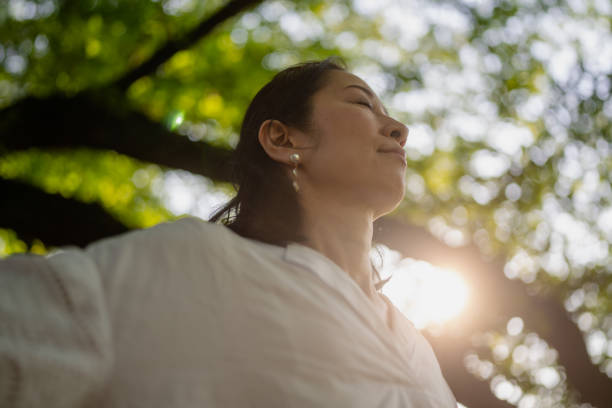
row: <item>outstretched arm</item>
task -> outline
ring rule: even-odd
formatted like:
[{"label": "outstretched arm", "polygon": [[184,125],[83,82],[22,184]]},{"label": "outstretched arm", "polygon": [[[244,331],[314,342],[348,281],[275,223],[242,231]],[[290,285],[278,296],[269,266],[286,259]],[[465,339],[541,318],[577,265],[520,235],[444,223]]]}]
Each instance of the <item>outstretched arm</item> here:
[{"label": "outstretched arm", "polygon": [[81,250],[67,250],[48,257],[32,255],[16,255],[0,261],[0,406],[17,408],[24,407],[67,408],[91,405],[99,397],[104,388],[113,363],[112,339],[103,287],[95,265]]}]

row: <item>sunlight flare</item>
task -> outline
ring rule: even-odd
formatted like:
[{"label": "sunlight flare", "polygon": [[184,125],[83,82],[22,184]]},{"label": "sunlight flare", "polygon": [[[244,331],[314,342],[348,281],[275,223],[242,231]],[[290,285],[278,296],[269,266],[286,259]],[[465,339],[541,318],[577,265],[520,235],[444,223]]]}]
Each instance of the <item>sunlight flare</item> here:
[{"label": "sunlight flare", "polygon": [[447,268],[440,268],[429,263],[408,258],[398,260],[398,255],[386,248],[383,252],[383,271],[394,276],[384,288],[383,292],[405,315],[416,327],[420,329],[430,326],[438,326],[458,316],[465,307],[469,299],[469,286],[457,271]]}]

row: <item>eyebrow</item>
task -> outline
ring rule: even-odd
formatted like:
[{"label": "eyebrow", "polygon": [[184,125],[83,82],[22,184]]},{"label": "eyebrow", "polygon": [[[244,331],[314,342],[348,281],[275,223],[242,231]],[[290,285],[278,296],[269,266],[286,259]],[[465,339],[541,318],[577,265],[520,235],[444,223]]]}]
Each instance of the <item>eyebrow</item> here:
[{"label": "eyebrow", "polygon": [[[369,97],[374,98],[375,98],[375,96],[371,90],[363,86],[355,84],[351,84],[347,86],[343,89],[352,88],[356,88],[361,90],[366,93]],[[381,104],[382,109],[384,113],[388,116],[389,115],[387,110],[385,106]]]}]

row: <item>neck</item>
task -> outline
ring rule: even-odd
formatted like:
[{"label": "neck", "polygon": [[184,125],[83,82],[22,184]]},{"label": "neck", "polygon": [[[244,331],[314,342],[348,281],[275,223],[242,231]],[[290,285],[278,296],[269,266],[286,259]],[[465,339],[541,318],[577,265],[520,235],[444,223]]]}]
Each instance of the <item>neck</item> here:
[{"label": "neck", "polygon": [[307,240],[303,244],[312,248],[325,255],[343,269],[362,289],[368,297],[372,297],[376,294],[372,277],[372,269],[369,255],[371,248],[373,225],[373,216],[362,209],[348,208],[344,205],[332,202],[322,202],[318,200],[302,200],[304,221],[303,226],[303,234]]}]

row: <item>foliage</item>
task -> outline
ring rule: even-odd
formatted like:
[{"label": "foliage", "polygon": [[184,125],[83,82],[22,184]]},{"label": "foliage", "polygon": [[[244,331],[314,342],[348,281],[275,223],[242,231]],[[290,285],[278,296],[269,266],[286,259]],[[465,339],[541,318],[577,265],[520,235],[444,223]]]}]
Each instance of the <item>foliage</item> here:
[{"label": "foliage", "polygon": [[38,187],[47,193],[60,194],[66,198],[74,198],[84,202],[98,201],[109,213],[114,215],[127,226],[133,228],[142,228],[152,226],[160,222],[169,220],[171,216],[166,209],[162,207],[154,193],[152,184],[160,175],[162,171],[158,166],[139,163],[132,159],[110,151],[102,152],[83,150],[58,151],[48,152],[33,149],[26,151],[13,153],[0,159],[0,176],[9,179],[18,178]]},{"label": "foliage", "polygon": [[[254,93],[278,70],[302,60],[339,55],[379,93],[393,114],[410,125],[407,198],[393,216],[425,227],[451,247],[475,244],[486,258],[503,257],[505,277],[524,282],[533,293],[552,293],[563,304],[583,333],[591,360],[612,377],[612,276],[610,248],[612,241],[612,126],[612,62],[612,9],[606,1],[519,0],[453,0],[296,2],[269,1],[228,20],[196,44],[176,53],[153,74],[140,77],[121,95],[126,105],[165,127],[172,134],[197,142],[229,148],[235,144],[242,114]],[[0,106],[10,107],[31,96],[74,95],[84,92],[107,92],[127,72],[148,59],[161,45],[186,33],[226,3],[168,0],[129,2],[101,1],[11,0],[0,6]],[[28,182],[44,191],[87,202],[97,202],[129,228],[148,226],[177,215],[164,208],[163,188],[169,169],[112,152],[83,149],[5,151],[0,138],[0,177]],[[490,382],[495,395],[521,407],[569,405],[579,400],[564,380],[566,374],[555,358],[548,358],[542,366],[521,368],[521,351],[533,346],[546,350],[531,327],[513,336],[498,326],[483,336],[480,353],[466,359],[469,370]],[[0,241],[5,243],[0,254],[26,250],[13,233],[3,229]],[[559,379],[553,386],[532,373],[547,368],[555,369]]]}]

